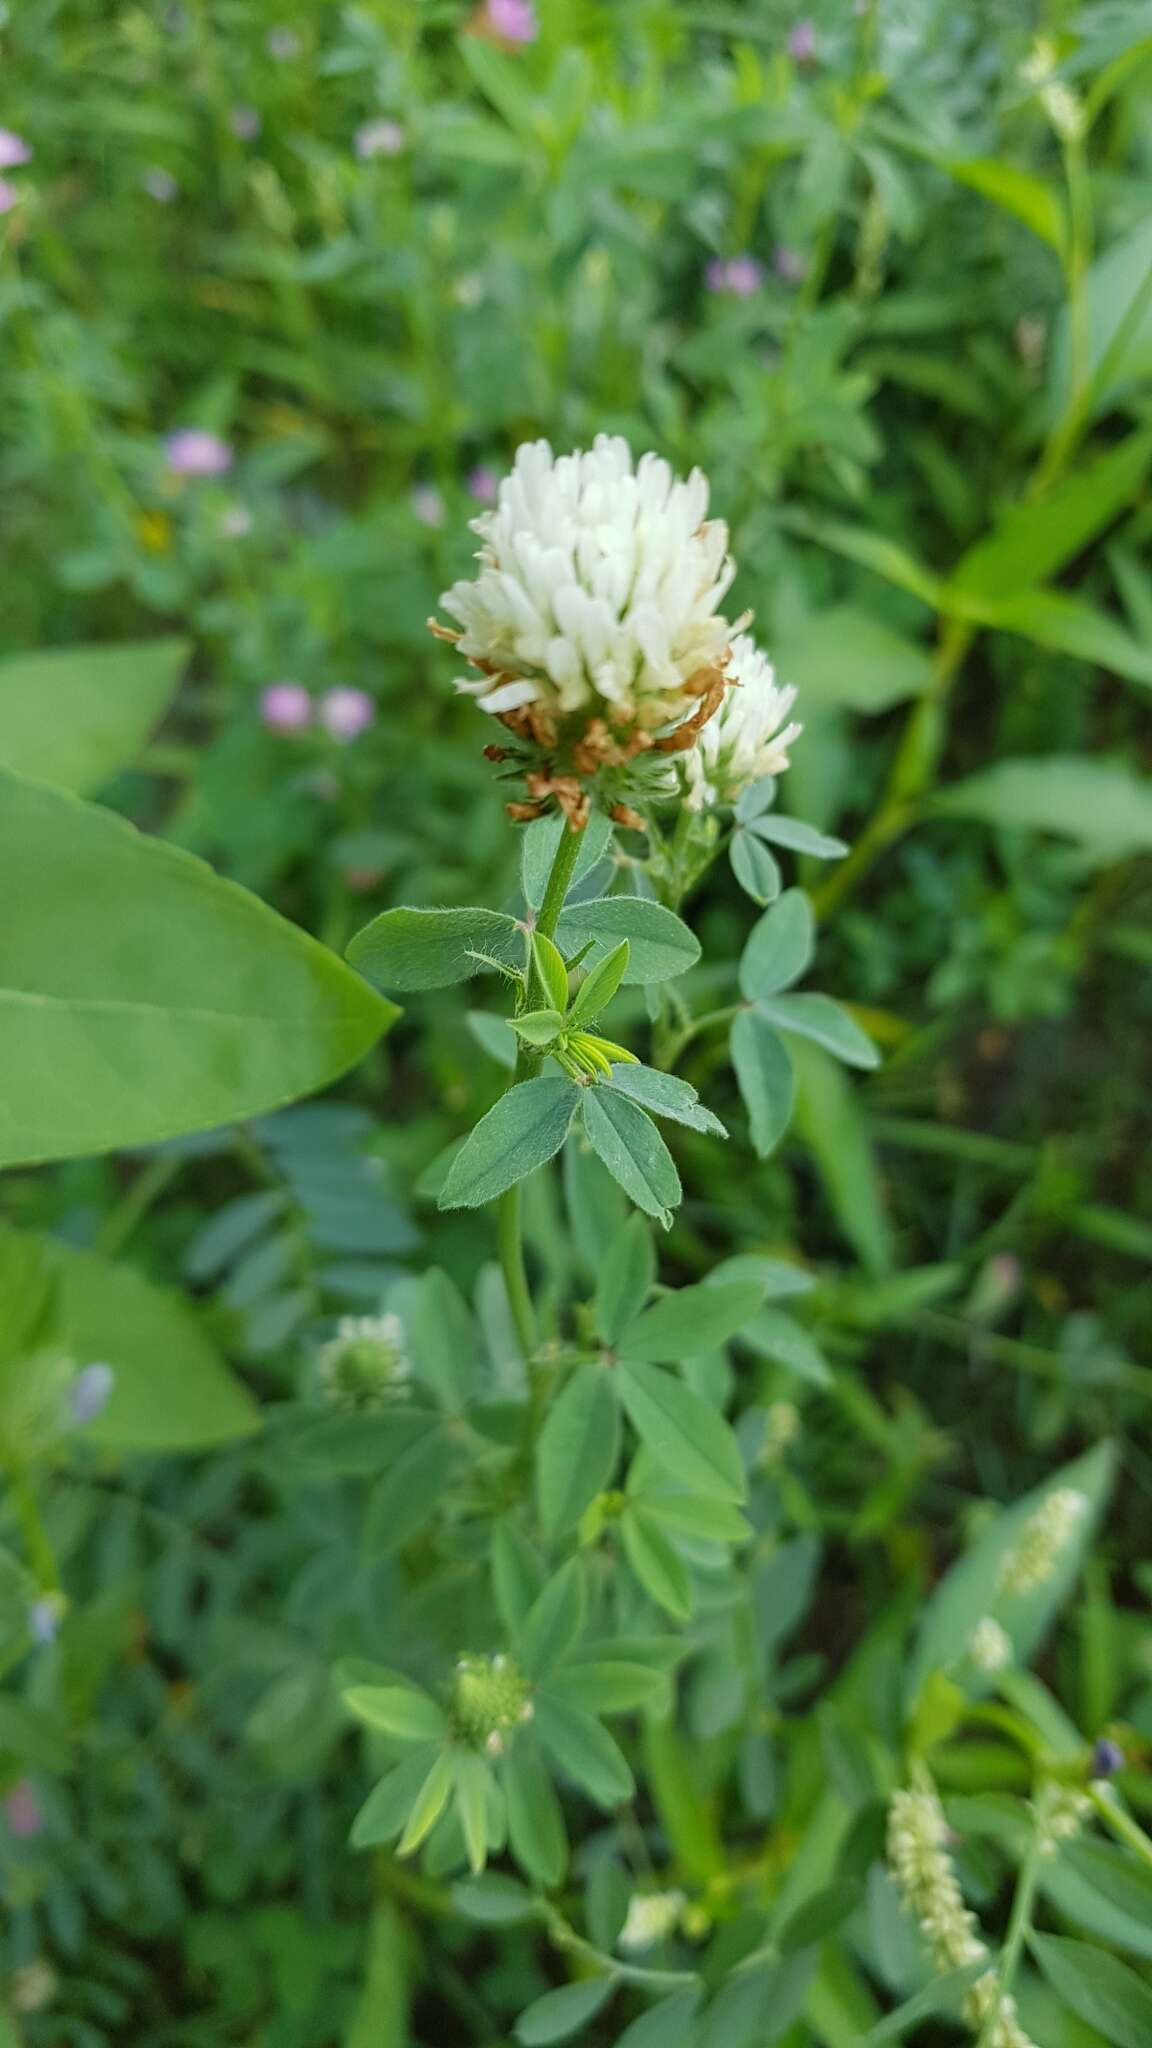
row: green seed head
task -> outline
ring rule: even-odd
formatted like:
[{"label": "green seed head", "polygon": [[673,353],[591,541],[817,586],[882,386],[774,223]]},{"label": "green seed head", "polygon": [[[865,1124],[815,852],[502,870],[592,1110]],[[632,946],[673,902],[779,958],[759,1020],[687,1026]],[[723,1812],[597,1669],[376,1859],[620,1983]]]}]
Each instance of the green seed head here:
[{"label": "green seed head", "polygon": [[329,1404],[344,1413],[377,1413],[407,1395],[411,1367],[403,1349],[403,1328],[396,1314],[377,1317],[348,1317],[341,1320],[336,1336],[321,1350],[316,1368],[320,1392]]},{"label": "green seed head", "polygon": [[533,1712],[528,1683],[514,1660],[503,1654],[488,1656],[469,1654],[458,1659],[449,1697],[449,1716],[458,1738],[469,1745],[496,1757],[503,1753],[509,1733],[531,1719]]}]

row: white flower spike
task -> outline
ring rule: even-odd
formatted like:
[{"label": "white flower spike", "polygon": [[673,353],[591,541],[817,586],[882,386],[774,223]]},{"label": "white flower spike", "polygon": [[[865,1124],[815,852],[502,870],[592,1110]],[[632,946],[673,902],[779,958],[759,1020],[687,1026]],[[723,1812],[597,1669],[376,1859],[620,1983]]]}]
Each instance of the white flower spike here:
[{"label": "white flower spike", "polygon": [[680,763],[688,809],[699,810],[717,803],[733,804],[745,788],[766,776],[777,775],[789,766],[789,748],[803,729],[798,722],[786,723],[797,694],[795,687],[777,685],[773,667],[748,635],[741,634],[733,641],[726,673],[730,684],[714,716],[703,726],[695,743]]}]

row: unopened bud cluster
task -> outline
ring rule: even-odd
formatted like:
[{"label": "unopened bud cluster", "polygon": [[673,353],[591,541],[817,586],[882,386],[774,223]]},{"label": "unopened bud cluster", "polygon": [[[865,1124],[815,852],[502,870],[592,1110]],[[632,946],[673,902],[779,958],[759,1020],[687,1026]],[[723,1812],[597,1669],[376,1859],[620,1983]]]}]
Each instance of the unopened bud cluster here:
[{"label": "unopened bud cluster", "polygon": [[1006,1554],[1000,1567],[999,1584],[1001,1592],[1016,1596],[1031,1594],[1052,1577],[1089,1506],[1087,1498],[1081,1491],[1064,1487],[1050,1492],[1026,1521],[1016,1542]]},{"label": "unopened bud cluster", "polygon": [[339,1323],[336,1336],[322,1348],[317,1361],[317,1381],[321,1395],[327,1403],[343,1413],[369,1413],[382,1411],[406,1396],[412,1368],[404,1350],[404,1331],[399,1317],[392,1313],[374,1317],[344,1317]]},{"label": "unopened bud cluster", "polygon": [[993,1616],[984,1616],[975,1625],[968,1640],[968,1655],[979,1671],[990,1675],[1004,1669],[1013,1661],[1013,1646],[1011,1640],[1003,1626]]},{"label": "unopened bud cluster", "polygon": [[[889,1809],[888,1859],[894,1882],[922,1931],[936,1968],[943,1974],[991,1956],[974,1916],[965,1904],[947,1846],[949,1834],[946,1818],[934,1789],[926,1784],[894,1792]],[[997,1971],[991,1969],[975,1983],[964,2000],[964,2020],[974,2032],[985,2028],[994,2014],[990,2031],[981,2037],[987,2048],[1035,2048],[1017,2021],[1014,1999],[1001,1992]]]},{"label": "unopened bud cluster", "polygon": [[641,1952],[664,1940],[675,1931],[681,1920],[686,1903],[685,1894],[677,1889],[663,1892],[634,1894],[630,1901],[625,1921],[618,1940],[618,1947],[625,1952]]},{"label": "unopened bud cluster", "polygon": [[458,1739],[494,1758],[503,1754],[510,1734],[534,1717],[528,1682],[514,1660],[501,1653],[490,1656],[468,1654],[458,1659],[450,1691],[448,1712]]}]

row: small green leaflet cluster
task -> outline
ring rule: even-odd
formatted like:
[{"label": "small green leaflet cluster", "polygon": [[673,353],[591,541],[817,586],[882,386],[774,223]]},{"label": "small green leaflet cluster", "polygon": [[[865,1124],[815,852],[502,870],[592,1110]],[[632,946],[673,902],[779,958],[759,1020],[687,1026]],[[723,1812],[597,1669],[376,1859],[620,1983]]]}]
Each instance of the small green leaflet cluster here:
[{"label": "small green leaflet cluster", "polygon": [[785,891],[758,920],[745,945],[737,973],[744,1002],[733,1021],[730,1034],[730,1054],[748,1114],[753,1145],[760,1157],[767,1157],[779,1142],[792,1118],[796,1081],[785,1042],[789,1035],[814,1042],[843,1063],[866,1070],[876,1066],[880,1055],[848,1011],[824,993],[790,993],[810,964],[814,948],[814,923],[809,899],[800,888]]},{"label": "small green leaflet cluster", "polygon": [[581,1082],[610,1076],[613,1063],[638,1064],[636,1054],[585,1029],[617,993],[628,964],[631,946],[626,938],[593,967],[570,998],[568,966],[556,945],[543,934],[536,933],[531,942],[537,982],[548,1002],[545,1007],[516,1014],[511,1027],[521,1041],[535,1050],[550,1055],[570,1078]]},{"label": "small green leaflet cluster", "polygon": [[778,847],[819,860],[835,860],[843,857],[849,850],[843,841],[822,833],[803,821],[772,810],[776,789],[775,777],[766,777],[749,786],[739,798],[734,811],[734,827],[729,844],[729,857],[732,870],[743,891],[763,907],[775,901],[781,894],[783,884],[779,864],[771,848]]},{"label": "small green leaflet cluster", "polygon": [[[682,1622],[695,1608],[689,1563],[752,1537],[740,1506],[747,1488],[739,1443],[719,1410],[668,1366],[683,1356],[713,1353],[754,1320],[765,1295],[764,1276],[725,1278],[651,1300],[656,1261],[648,1227],[636,1216],[623,1232],[600,1277],[592,1315],[603,1349],[568,1362],[568,1376],[541,1433],[535,1470],[536,1514],[550,1544],[578,1535],[580,1550],[549,1577],[514,1513],[495,1519],[490,1549],[492,1592],[504,1640],[499,1650],[464,1653],[439,1687],[423,1690],[406,1675],[362,1665],[344,1671],[346,1704],[382,1739],[386,1771],[356,1821],[353,1838],[360,1847],[396,1841],[401,1854],[412,1853],[435,1833],[434,1862],[449,1865],[465,1853],[474,1871],[505,1847],[536,1884],[556,1886],[567,1867],[567,1843],[553,1778],[576,1786],[605,1809],[632,1796],[632,1771],[601,1717],[640,1711],[658,1716],[668,1711],[668,1676],[688,1645],[650,1629],[653,1605]],[[446,1326],[443,1275],[438,1300],[412,1302],[413,1349],[422,1374],[450,1350],[454,1362],[470,1348],[462,1303]],[[635,1586],[621,1634],[621,1605],[592,1561],[600,1544],[617,1549]],[[636,1440],[623,1492],[610,1493],[628,1424]],[[423,1483],[415,1492],[425,1518],[433,1512],[438,1490]]]}]

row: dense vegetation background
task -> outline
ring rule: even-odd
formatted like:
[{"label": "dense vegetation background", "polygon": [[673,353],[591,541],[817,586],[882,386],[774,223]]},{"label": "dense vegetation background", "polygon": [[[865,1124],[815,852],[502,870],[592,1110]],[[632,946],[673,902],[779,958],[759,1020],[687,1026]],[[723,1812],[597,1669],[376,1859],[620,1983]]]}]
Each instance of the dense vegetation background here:
[{"label": "dense vegetation background", "polygon": [[[764,1252],[810,1273],[799,1364],[758,1364],[757,1399],[774,1419],[755,1560],[767,1673],[757,1722],[741,1726],[706,1610],[675,1736],[647,1740],[648,1793],[620,1832],[666,1844],[700,1915],[685,1940],[741,1944],[751,1883],[794,1875],[824,1775],[854,1783],[883,1717],[854,1653],[907,1622],[990,1513],[1109,1438],[1122,1475],[1041,1669],[1085,1743],[1122,1724],[1127,1799],[1152,1811],[1140,1764],[1152,1731],[1149,1136],[1152,313],[1152,48],[1143,7],[828,0],[803,21],[779,4],[558,0],[470,14],[452,0],[156,5],[24,0],[0,24],[5,167],[0,185],[4,655],[92,642],[186,642],[184,681],[161,727],[99,795],[149,831],[202,855],[338,949],[378,909],[507,899],[518,851],[480,749],[487,735],[423,623],[474,547],[466,528],[524,438],[580,447],[604,429],[708,472],[762,642],[802,697],[788,809],[857,848],[838,868],[800,867],[821,909],[821,972],[885,1053],[865,1080],[814,1064],[788,1141],[759,1161],[730,1069],[705,1034],[683,1069],[734,1131],[728,1148],[681,1132],[686,1204],[660,1255],[669,1279],[695,1280],[730,1253]],[[419,1177],[503,1084],[463,993],[414,1004],[360,1073],[324,1100],[205,1138],[4,1176],[0,1214],[178,1287],[245,1387],[192,1414],[159,1384],[146,1421],[74,1445],[47,1510],[71,1606],[49,1642],[10,1615],[0,1724],[2,1955],[11,2039],[46,2048],[494,2044],[565,1969],[537,1929],[454,1914],[434,1881],[346,1845],[370,1777],[331,1679],[339,1657],[389,1657],[393,1638],[465,1640],[474,1583],[436,1571],[437,1534],[388,1497],[365,1546],[358,1482],[285,1452],[285,1428],[335,1316],[371,1311],[397,1274],[448,1268],[501,1354],[488,1216],[438,1214]],[[846,2048],[918,1981],[889,1904],[853,1901],[855,1954],[780,2038]],[[603,1258],[597,1221],[541,1186],[529,1210],[533,1262],[549,1286]],[[718,991],[758,912],[722,863],[691,913]],[[958,1795],[1019,1793],[1024,1766],[991,1717],[983,1740],[943,1750],[936,1778]],[[1021,2011],[1043,2048],[1152,2037],[1097,2029],[1028,1970]],[[1008,1914],[1003,1845],[991,1830],[967,1845],[966,1886],[997,1928]],[[575,1899],[610,1849],[610,1823],[574,1797]],[[1152,1959],[1132,1935],[1065,1898],[1048,1924]],[[31,679],[23,766],[36,773],[36,722],[68,719]],[[614,2042],[636,2007],[589,2019],[581,2039]],[[847,1708],[810,1712],[844,1670],[856,1672]],[[946,2016],[912,2029],[925,2048],[959,2038]]]}]

